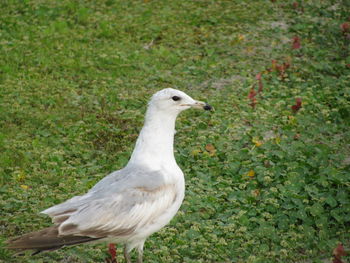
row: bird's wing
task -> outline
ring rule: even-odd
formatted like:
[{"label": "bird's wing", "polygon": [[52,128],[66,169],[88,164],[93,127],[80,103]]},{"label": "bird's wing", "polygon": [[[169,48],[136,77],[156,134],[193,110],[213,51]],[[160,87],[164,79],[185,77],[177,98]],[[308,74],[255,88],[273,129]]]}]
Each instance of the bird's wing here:
[{"label": "bird's wing", "polygon": [[72,235],[87,236],[95,238],[122,236],[126,236],[136,231],[143,226],[148,224],[161,216],[168,210],[175,201],[177,196],[176,185],[172,184],[166,184],[153,188],[140,186],[124,189],[124,191],[97,199],[92,199],[80,206],[73,209],[68,208],[58,214],[52,215],[54,222],[60,224],[58,229],[60,235]]},{"label": "bird's wing", "polygon": [[165,178],[174,172],[178,173],[179,171],[166,170],[162,169],[156,170],[140,167],[131,166],[115,172],[109,175],[96,184],[87,194],[80,196],[73,197],[65,202],[52,207],[42,212],[49,215],[55,224],[59,225],[58,230],[60,235],[72,235],[89,236],[95,238],[110,236],[124,236],[136,231],[143,226],[166,213],[166,210],[170,208],[177,198],[177,185],[166,182]]}]

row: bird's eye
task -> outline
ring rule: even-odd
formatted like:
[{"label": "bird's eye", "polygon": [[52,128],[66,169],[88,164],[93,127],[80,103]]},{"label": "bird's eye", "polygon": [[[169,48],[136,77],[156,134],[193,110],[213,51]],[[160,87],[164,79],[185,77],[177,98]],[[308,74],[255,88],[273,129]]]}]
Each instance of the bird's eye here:
[{"label": "bird's eye", "polygon": [[177,96],[173,96],[172,99],[173,100],[175,101],[179,101],[181,98]]}]

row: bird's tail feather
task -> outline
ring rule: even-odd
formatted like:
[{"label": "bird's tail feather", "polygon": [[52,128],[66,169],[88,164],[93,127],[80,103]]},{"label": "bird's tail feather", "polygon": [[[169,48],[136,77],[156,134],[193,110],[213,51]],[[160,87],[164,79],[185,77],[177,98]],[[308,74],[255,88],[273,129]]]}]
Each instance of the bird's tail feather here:
[{"label": "bird's tail feather", "polygon": [[84,236],[75,236],[71,235],[67,236],[59,236],[58,231],[58,226],[52,226],[38,231],[29,233],[19,237],[7,241],[7,248],[21,252],[27,250],[35,250],[33,255],[41,252],[47,250],[55,250],[65,246],[69,246],[77,244],[89,242],[94,241],[100,238],[95,238]]}]

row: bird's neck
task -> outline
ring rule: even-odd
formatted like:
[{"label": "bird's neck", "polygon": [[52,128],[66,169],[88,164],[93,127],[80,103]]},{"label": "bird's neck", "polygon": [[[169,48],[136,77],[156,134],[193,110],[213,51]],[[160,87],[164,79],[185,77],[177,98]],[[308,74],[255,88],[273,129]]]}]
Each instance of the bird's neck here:
[{"label": "bird's neck", "polygon": [[135,147],[128,164],[129,165],[135,164],[140,165],[144,165],[154,167],[162,167],[165,163],[169,165],[176,164],[173,151],[175,128],[175,124],[177,113],[171,113],[160,111],[150,106],[147,111],[144,125],[137,140]]}]

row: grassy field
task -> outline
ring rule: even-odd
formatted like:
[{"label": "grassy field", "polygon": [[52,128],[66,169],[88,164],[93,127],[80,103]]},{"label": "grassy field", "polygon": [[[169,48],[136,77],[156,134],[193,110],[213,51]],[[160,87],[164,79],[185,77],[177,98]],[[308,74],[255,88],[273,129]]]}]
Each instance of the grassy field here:
[{"label": "grassy field", "polygon": [[[197,99],[209,102],[215,109],[214,113],[192,111],[184,112],[178,119],[175,145],[178,164],[186,174],[186,197],[180,211],[168,226],[148,239],[145,246],[145,262],[240,262],[244,263],[287,262],[317,262],[321,259],[331,259],[333,247],[342,242],[347,250],[350,246],[350,33],[349,0],[274,1],[152,0],[61,1],[37,0],[2,0],[0,7],[0,262],[104,262],[107,247],[103,245],[87,245],[15,259],[10,251],[3,249],[5,239],[49,225],[51,220],[37,213],[48,207],[85,192],[104,176],[126,164],[141,126],[148,99],[155,91],[169,87],[176,87]],[[122,260],[120,247],[118,257]]]}]

